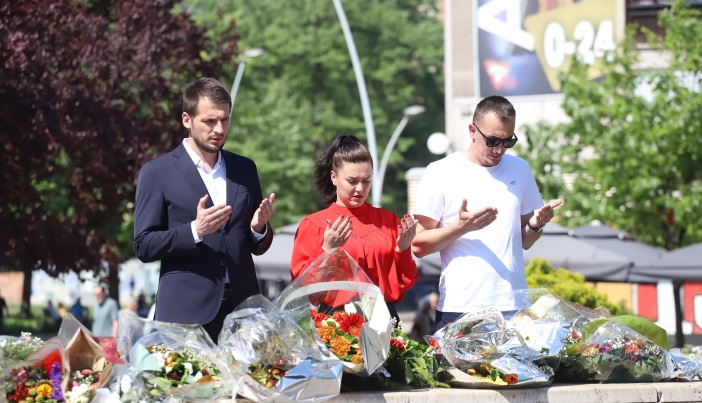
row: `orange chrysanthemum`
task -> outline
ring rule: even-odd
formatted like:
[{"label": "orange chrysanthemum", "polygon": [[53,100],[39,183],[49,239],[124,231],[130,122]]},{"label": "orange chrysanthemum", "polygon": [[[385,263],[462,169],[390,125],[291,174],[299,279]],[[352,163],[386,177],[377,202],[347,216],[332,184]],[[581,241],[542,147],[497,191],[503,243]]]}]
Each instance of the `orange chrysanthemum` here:
[{"label": "orange chrysanthemum", "polygon": [[508,385],[513,385],[517,383],[518,381],[518,375],[516,374],[508,374],[504,376],[503,379]]},{"label": "orange chrysanthemum", "polygon": [[351,348],[351,343],[346,338],[338,336],[331,340],[330,347],[331,345],[331,350],[335,355],[340,356],[344,356],[348,354]]},{"label": "orange chrysanthemum", "polygon": [[326,343],[330,341],[335,335],[336,330],[333,326],[324,326],[316,328],[316,330],[322,341]]},{"label": "orange chrysanthemum", "polygon": [[363,362],[363,356],[360,350],[358,350],[356,354],[351,357],[351,362],[354,364],[362,364]]},{"label": "orange chrysanthemum", "polygon": [[341,330],[350,334],[356,337],[360,337],[361,328],[364,321],[363,316],[357,313],[353,313],[345,316],[338,320],[337,321]]}]

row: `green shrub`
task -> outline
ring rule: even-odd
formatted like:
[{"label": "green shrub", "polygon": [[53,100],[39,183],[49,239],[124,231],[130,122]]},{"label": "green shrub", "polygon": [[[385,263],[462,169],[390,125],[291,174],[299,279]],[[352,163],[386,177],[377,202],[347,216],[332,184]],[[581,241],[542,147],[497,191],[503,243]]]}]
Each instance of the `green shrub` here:
[{"label": "green shrub", "polygon": [[591,285],[586,283],[583,275],[571,272],[563,268],[555,269],[547,260],[540,258],[535,258],[530,260],[526,268],[526,273],[527,283],[529,288],[544,288],[568,301],[584,306],[592,308],[603,308],[615,315],[619,315],[628,313],[623,306],[615,304],[608,300],[607,296],[597,290]]}]

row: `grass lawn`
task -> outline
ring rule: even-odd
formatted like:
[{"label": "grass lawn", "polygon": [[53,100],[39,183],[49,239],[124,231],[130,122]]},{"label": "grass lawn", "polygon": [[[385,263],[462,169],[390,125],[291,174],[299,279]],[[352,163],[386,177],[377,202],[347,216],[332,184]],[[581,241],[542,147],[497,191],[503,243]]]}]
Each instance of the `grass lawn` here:
[{"label": "grass lawn", "polygon": [[4,327],[0,334],[7,335],[19,336],[21,332],[30,332],[34,335],[44,333],[53,333],[57,332],[58,328],[52,325],[51,320],[45,317],[43,310],[45,306],[31,306],[31,318],[20,313],[20,308],[19,304],[7,304],[11,315],[4,318]]}]

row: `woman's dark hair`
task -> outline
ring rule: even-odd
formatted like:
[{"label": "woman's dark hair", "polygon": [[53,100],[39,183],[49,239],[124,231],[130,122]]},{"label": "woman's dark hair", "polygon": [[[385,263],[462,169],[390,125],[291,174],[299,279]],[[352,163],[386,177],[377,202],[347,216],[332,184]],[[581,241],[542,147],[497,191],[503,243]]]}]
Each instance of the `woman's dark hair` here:
[{"label": "woman's dark hair", "polygon": [[343,134],[336,137],[322,152],[316,161],[313,171],[313,183],[322,200],[325,205],[333,203],[336,199],[336,189],[331,180],[331,171],[338,171],[344,163],[362,163],[367,162],[372,165],[372,158],[369,152],[363,143],[356,137],[352,135]]},{"label": "woman's dark hair", "polygon": [[197,115],[197,108],[200,98],[206,97],[216,104],[228,104],[231,110],[231,97],[229,93],[222,83],[213,78],[205,77],[194,80],[187,84],[183,90],[183,112],[186,112],[189,116],[193,117]]}]

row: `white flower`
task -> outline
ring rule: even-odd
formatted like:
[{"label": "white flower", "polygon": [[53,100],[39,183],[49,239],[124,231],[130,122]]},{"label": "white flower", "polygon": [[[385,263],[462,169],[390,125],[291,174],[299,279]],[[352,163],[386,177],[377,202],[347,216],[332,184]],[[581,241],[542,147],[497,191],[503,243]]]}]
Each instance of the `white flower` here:
[{"label": "white flower", "polygon": [[[166,355],[162,352],[153,352],[152,355],[156,362],[159,367],[163,368],[165,367],[166,359]],[[166,370],[167,372],[171,369],[167,368]]]},{"label": "white flower", "polygon": [[127,375],[123,375],[120,381],[120,388],[123,394],[124,393],[128,392],[131,388],[132,384],[132,382],[131,378]]},{"label": "white flower", "polygon": [[184,364],[183,362],[183,367],[184,367],[186,371],[184,372],[187,374],[192,374],[193,370],[193,367],[191,363],[187,362],[185,362]]},{"label": "white flower", "polygon": [[71,390],[67,392],[65,397],[67,402],[72,403],[89,403],[88,390],[88,385],[84,384],[79,384],[74,386]]},{"label": "white flower", "polygon": [[193,383],[197,382],[199,379],[203,377],[203,375],[201,371],[197,371],[199,372],[193,376],[188,376],[186,379],[186,383],[190,384]]}]

